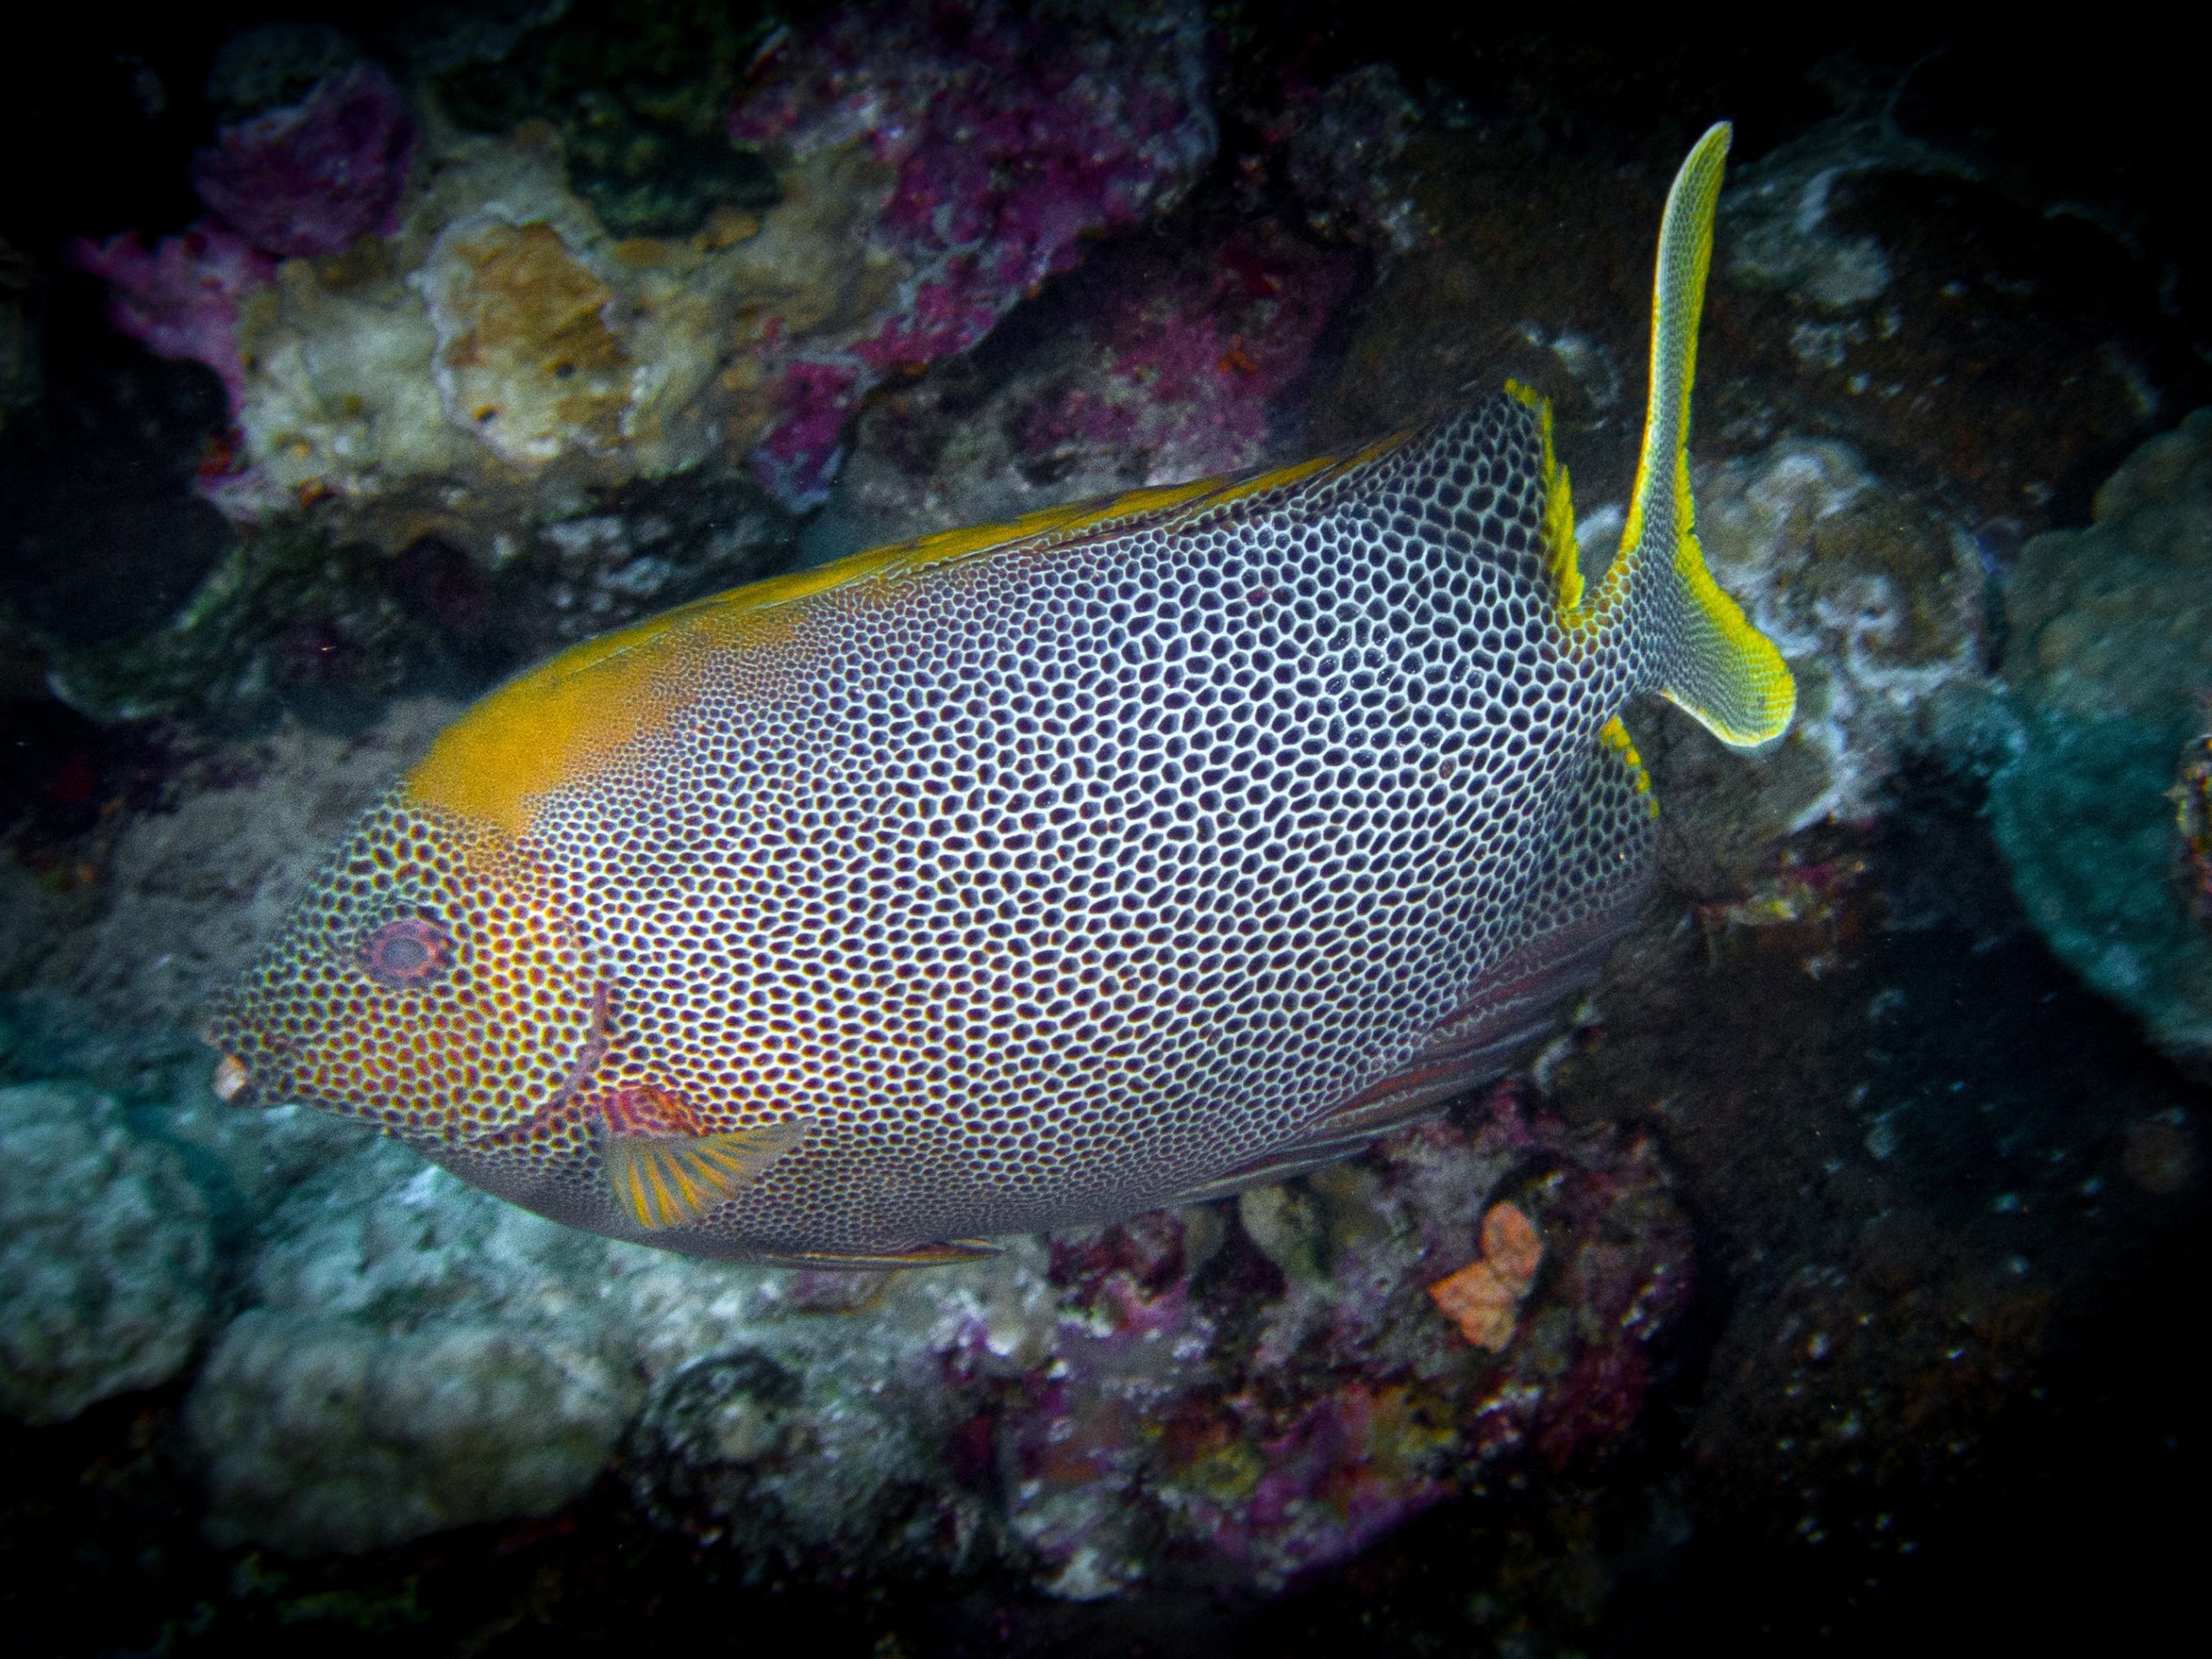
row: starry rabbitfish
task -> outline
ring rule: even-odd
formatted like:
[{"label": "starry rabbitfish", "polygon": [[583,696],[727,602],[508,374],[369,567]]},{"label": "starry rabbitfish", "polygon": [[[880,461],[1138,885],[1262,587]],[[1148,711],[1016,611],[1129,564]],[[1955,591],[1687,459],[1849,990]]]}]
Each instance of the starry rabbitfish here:
[{"label": "starry rabbitfish", "polygon": [[1409,433],[1261,475],[1207,480],[895,545],[709,599],[574,648],[486,696],[359,822],[321,879],[209,1022],[226,1099],[304,1101],[385,1130],[480,1186],[565,1223],[680,1251],[793,1264],[916,1264],[979,1253],[989,1236],[1096,1222],[1282,1179],[1440,1109],[1522,1054],[1628,926],[1649,880],[1656,804],[1618,712],[1634,694],[1663,692],[1732,746],[1764,742],[1787,728],[1796,692],[1782,658],[1708,575],[1694,533],[1686,447],[1694,349],[1728,128],[1707,132],[1674,181],[1659,239],[1647,428],[1622,542],[1600,578],[1585,582],[1547,404],[1516,385]]}]

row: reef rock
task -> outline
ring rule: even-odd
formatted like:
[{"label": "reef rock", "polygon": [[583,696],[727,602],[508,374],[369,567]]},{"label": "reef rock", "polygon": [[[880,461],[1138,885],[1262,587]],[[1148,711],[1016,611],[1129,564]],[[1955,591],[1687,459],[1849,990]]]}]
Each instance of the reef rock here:
[{"label": "reef rock", "polygon": [[2163,1046],[2201,1064],[2212,1058],[2212,929],[2201,912],[2190,843],[2186,755],[2201,745],[2212,679],[2212,409],[2139,448],[2100,490],[2088,528],[2039,536],[2023,550],[2006,599],[2011,632],[2002,666],[2021,720],[2014,754],[1990,782],[1990,818],[2023,905],[2057,954],[2098,990],[2133,1010]]},{"label": "reef rock", "polygon": [[[1384,1530],[1471,1484],[1485,1468],[1535,1456],[1558,1463],[1609,1445],[1631,1421],[1650,1373],[1649,1344],[1687,1301],[1689,1236],[1649,1141],[1607,1128],[1574,1134],[1501,1091],[1480,1129],[1439,1124],[1393,1139],[1377,1156],[1240,1201],[1018,1244],[990,1263],[881,1280],[799,1279],[711,1359],[678,1375],[650,1407],[631,1465],[648,1508],[761,1564],[833,1582],[870,1573],[957,1568],[988,1550],[1063,1599],[1095,1599],[1146,1580],[1268,1587],[1354,1554]],[[1511,1304],[1474,1340],[1431,1294],[1484,1255],[1514,1257]],[[1518,1227],[1486,1220],[1510,1192]]]},{"label": "reef rock", "polygon": [[[431,740],[456,711],[453,704],[423,698],[396,706],[379,726],[353,736],[336,736],[292,725],[255,742],[213,747],[175,780],[166,808],[136,816],[118,836],[99,879],[71,896],[79,904],[76,925],[18,940],[0,930],[0,961],[15,959],[21,976],[15,987],[52,1009],[47,1020],[86,1027],[54,1056],[55,1069],[94,1075],[104,1085],[145,1096],[168,1092],[165,1065],[182,1061],[204,1081],[205,1052],[192,1033],[210,990],[234,978],[321,868],[340,832]],[[34,878],[10,868],[10,882],[27,886]]]},{"label": "reef rock", "polygon": [[[952,19],[924,6],[830,14],[759,54],[711,137],[680,144],[713,203],[696,226],[661,235],[617,234],[595,209],[620,197],[550,119],[462,131],[435,101],[364,61],[327,75],[297,100],[224,128],[193,175],[210,216],[149,250],[135,233],[75,248],[76,262],[108,283],[112,323],[161,354],[207,363],[228,391],[232,429],[208,446],[198,486],[246,536],[166,628],[106,650],[61,650],[56,681],[73,702],[103,717],[258,706],[329,680],[384,695],[445,666],[475,685],[563,641],[765,573],[785,543],[784,512],[822,500],[862,397],[884,380],[969,350],[1045,278],[1077,264],[1088,237],[1134,226],[1176,200],[1212,156],[1201,11],[1173,3],[1046,21],[988,6]],[[675,520],[652,564],[583,572],[605,604],[564,611],[555,575],[607,518]]]},{"label": "reef rock", "polygon": [[1263,219],[1205,237],[1179,251],[1148,243],[1109,250],[1038,305],[1017,346],[999,353],[988,371],[969,360],[949,364],[876,399],[858,423],[853,454],[809,543],[823,556],[966,523],[998,521],[1065,502],[1294,459],[1304,437],[1296,391],[1309,376],[1317,344],[1356,282],[1356,258]]},{"label": "reef rock", "polygon": [[249,1538],[298,1553],[366,1550],[471,1521],[549,1511],[574,1497],[596,1475],[639,1399],[639,1383],[603,1353],[594,1250],[578,1236],[475,1195],[394,1147],[372,1145],[301,1185],[270,1224],[272,1239],[254,1268],[256,1305],[221,1335],[187,1403],[187,1423],[210,1488],[209,1534],[224,1541]]},{"label": "reef rock", "polygon": [[[1607,1125],[1574,1131],[1501,1090],[1475,1128],[1440,1123],[1395,1138],[1376,1156],[1241,1201],[1009,1246],[979,1262],[906,1274],[800,1273],[685,1259],[563,1229],[489,1198],[385,1142],[366,1144],[300,1181],[264,1220],[245,1309],[220,1336],[187,1402],[186,1427],[211,1496],[210,1535],[303,1554],[364,1551],[466,1522],[548,1514],[574,1499],[622,1452],[621,1465],[645,1512],[728,1553],[744,1576],[840,1584],[872,1577],[930,1578],[995,1565],[1069,1599],[1114,1595],[1143,1580],[1263,1588],[1337,1560],[1495,1468],[1599,1453],[1628,1427],[1652,1373],[1651,1345],[1687,1302],[1690,1239],[1650,1141]],[[1474,1322],[1465,1287],[1483,1265],[1503,1287]]]},{"label": "reef rock", "polygon": [[0,1172],[0,1409],[36,1424],[60,1422],[110,1395],[168,1381],[193,1357],[210,1319],[214,1258],[206,1205],[176,1150],[133,1132],[113,1099],[81,1086],[42,1082],[0,1090],[0,1142],[8,1151]]},{"label": "reef rock", "polygon": [[[1699,534],[1716,578],[1784,653],[1799,683],[1798,715],[1782,741],[1753,757],[1728,753],[1673,715],[1631,721],[1659,785],[1668,872],[1686,890],[1702,896],[1730,889],[1771,842],[1823,819],[1866,823],[1878,815],[1904,760],[1917,753],[1954,756],[1974,748],[1991,697],[1984,616],[1986,579],[1976,541],[1947,513],[1876,478],[1851,448],[1832,441],[1792,438],[1706,470],[1698,480]],[[1608,551],[1617,518],[1606,512],[1586,521],[1585,539]]]},{"label": "reef rock", "polygon": [[147,254],[129,237],[78,256],[115,287],[115,321],[162,352],[208,360],[232,390],[241,442],[207,488],[228,513],[250,524],[312,506],[323,529],[395,548],[429,532],[489,552],[495,535],[565,518],[578,495],[747,454],[785,501],[815,499],[836,459],[844,418],[882,376],[968,349],[1039,280],[1077,262],[1084,234],[1128,226],[1173,200],[1211,156],[1198,14],[1171,6],[1053,29],[987,7],[958,29],[928,12],[839,14],[778,42],[733,109],[717,167],[727,173],[775,162],[776,199],[755,214],[726,202],[690,236],[616,238],[571,185],[559,133],[542,120],[494,135],[457,131],[425,104],[419,138],[388,77],[364,64],[321,82],[305,100],[225,130],[194,173],[215,220]]}]

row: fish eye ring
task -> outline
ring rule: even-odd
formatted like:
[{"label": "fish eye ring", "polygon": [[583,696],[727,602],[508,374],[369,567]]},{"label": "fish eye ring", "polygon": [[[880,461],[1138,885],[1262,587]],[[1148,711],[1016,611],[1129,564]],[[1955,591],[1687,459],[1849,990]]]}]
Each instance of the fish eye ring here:
[{"label": "fish eye ring", "polygon": [[450,936],[438,922],[419,916],[404,916],[383,923],[366,938],[360,949],[361,965],[371,979],[388,988],[406,988],[422,986],[442,976],[452,964],[454,955]]}]

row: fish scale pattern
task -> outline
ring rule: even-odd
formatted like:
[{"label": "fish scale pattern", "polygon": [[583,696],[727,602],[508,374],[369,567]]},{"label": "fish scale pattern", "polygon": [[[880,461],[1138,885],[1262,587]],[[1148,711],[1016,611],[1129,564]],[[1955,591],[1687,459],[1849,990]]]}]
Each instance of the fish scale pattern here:
[{"label": "fish scale pattern", "polygon": [[[693,1228],[701,1246],[833,1252],[1031,1228],[1144,1208],[1295,1139],[1338,1103],[1402,1067],[1524,921],[1523,895],[1544,885],[1559,779],[1592,753],[1589,690],[1559,651],[1540,572],[1541,442],[1526,409],[1499,398],[1340,480],[1012,560],[969,559],[906,577],[889,597],[860,584],[821,594],[781,639],[719,658],[679,721],[542,809],[531,839],[569,893],[617,1000],[595,1088],[670,1090],[710,1129],[800,1122],[798,1147]],[[588,1225],[623,1228],[589,1152],[548,1134],[558,1208]]]},{"label": "fish scale pattern", "polygon": [[[292,1067],[293,1092],[380,1122],[476,1182],[563,1220],[696,1253],[799,1259],[873,1254],[1128,1214],[1382,1130],[1505,1063],[1482,1005],[1486,975],[1511,970],[1516,1037],[1532,984],[1560,990],[1529,951],[1606,926],[1641,887],[1649,832],[1637,769],[1599,735],[1634,665],[1564,635],[1543,549],[1545,455],[1539,412],[1500,396],[1375,454],[1305,477],[1096,525],[1052,544],[960,556],[787,601],[742,647],[702,642],[681,665],[682,696],[643,733],[537,800],[518,838],[470,845],[468,827],[393,798],[366,817],[305,918],[251,985],[261,1013],[218,1016],[216,1040],[268,1071],[270,1032],[315,1060]],[[674,1224],[646,1225],[609,1183],[609,1124],[642,1118],[701,1136],[790,1125],[758,1179]],[[556,915],[518,968],[509,915]],[[445,985],[397,983],[451,960]]]}]

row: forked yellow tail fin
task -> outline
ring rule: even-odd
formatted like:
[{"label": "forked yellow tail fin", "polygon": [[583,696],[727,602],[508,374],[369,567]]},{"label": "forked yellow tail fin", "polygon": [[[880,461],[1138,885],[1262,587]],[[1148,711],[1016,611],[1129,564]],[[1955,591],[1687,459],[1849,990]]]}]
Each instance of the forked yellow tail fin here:
[{"label": "forked yellow tail fin", "polygon": [[1788,728],[1796,703],[1795,681],[1775,645],[1751,624],[1740,606],[1713,582],[1697,538],[1687,449],[1697,340],[1712,253],[1713,219],[1732,129],[1725,122],[1711,128],[1689,153],[1670,189],[1659,239],[1653,307],[1649,397],[1638,472],[1622,542],[1606,582],[1623,600],[1632,652],[1649,666],[1643,677],[1647,687],[1658,690],[1732,746],[1750,747],[1777,737]]}]

